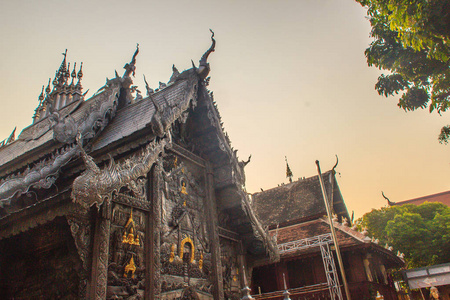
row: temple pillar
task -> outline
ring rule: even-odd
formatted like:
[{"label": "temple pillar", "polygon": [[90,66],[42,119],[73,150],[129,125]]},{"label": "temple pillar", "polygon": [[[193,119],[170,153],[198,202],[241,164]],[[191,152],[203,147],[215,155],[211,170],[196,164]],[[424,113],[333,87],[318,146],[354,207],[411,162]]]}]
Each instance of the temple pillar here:
[{"label": "temple pillar", "polygon": [[88,210],[74,210],[72,213],[66,216],[74,242],[76,248],[80,259],[82,263],[82,268],[79,272],[80,279],[79,288],[79,295],[80,299],[84,299],[88,298],[88,290],[87,290],[89,270],[89,261],[90,241],[91,226],[89,218]]},{"label": "temple pillar", "polygon": [[103,300],[106,299],[107,293],[107,279],[108,267],[109,245],[111,221],[111,204],[106,202],[102,206],[100,211],[97,215],[95,224],[95,228],[93,246],[92,263],[89,292],[89,299]]},{"label": "temple pillar", "polygon": [[161,211],[161,184],[162,184],[160,176],[161,172],[161,167],[159,164],[155,164],[149,174],[148,179],[148,191],[147,196],[149,201],[151,202],[150,211],[147,216],[146,224],[145,247],[146,248],[145,255],[145,266],[146,270],[145,283],[146,288],[144,294],[145,299],[159,299],[160,291],[160,274],[161,270],[160,247]]},{"label": "temple pillar", "polygon": [[212,263],[213,279],[213,283],[214,287],[213,294],[214,299],[219,300],[224,299],[223,286],[223,281],[220,248],[220,244],[218,232],[217,215],[217,209],[215,196],[214,183],[213,170],[208,162],[206,165],[206,179],[207,191],[205,207],[206,207],[207,227],[211,243],[210,247]]}]

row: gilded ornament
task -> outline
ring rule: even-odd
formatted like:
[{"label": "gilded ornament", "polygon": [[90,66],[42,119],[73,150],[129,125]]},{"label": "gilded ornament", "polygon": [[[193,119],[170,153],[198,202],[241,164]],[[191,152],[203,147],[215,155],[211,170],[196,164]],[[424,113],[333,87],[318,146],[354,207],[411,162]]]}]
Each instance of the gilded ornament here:
[{"label": "gilded ornament", "polygon": [[[131,245],[135,245],[140,246],[140,242],[138,234],[137,233],[135,238],[134,232],[135,224],[133,218],[132,210],[131,210],[129,219],[124,227],[124,233],[122,239],[122,243]],[[128,234],[127,232],[128,229]]]},{"label": "gilded ornament", "polygon": [[136,267],[134,261],[134,256],[132,256],[129,262],[125,267],[124,277],[127,278],[127,274],[130,272],[132,273],[131,278],[134,278],[134,274],[136,270]]},{"label": "gilded ornament", "polygon": [[200,270],[202,270],[203,264],[203,254],[204,253],[200,252],[199,267]]},{"label": "gilded ornament", "polygon": [[188,194],[186,190],[186,182],[184,181],[182,181],[181,185],[182,183],[181,189],[181,193],[186,195]]},{"label": "gilded ornament", "polygon": [[174,261],[175,255],[175,246],[176,248],[175,244],[172,244],[171,246],[171,250],[169,260],[169,262],[173,263],[172,262]]},{"label": "gilded ornament", "polygon": [[189,236],[185,238],[181,241],[181,243],[179,253],[179,257],[182,258],[183,258],[184,251],[184,247],[186,243],[189,243],[191,246],[192,252],[191,250],[189,262],[191,263],[194,261],[195,255],[195,249],[194,244],[191,238]]}]

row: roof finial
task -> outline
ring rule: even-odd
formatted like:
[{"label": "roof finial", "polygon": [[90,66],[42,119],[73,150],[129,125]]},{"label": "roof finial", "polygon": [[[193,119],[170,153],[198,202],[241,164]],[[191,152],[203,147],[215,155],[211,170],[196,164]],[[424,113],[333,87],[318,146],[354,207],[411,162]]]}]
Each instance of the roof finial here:
[{"label": "roof finial", "polygon": [[49,78],[48,84],[45,90],[46,94],[48,95],[50,92],[51,91],[50,86],[51,78]]},{"label": "roof finial", "polygon": [[285,156],[286,166],[286,177],[289,178],[290,183],[292,183],[292,180],[293,174],[290,168],[287,160],[287,156]]},{"label": "roof finial", "polygon": [[143,74],[145,85],[146,83],[147,96],[150,97],[152,96],[150,95],[154,93],[154,90],[151,88],[150,87],[147,81],[146,80],[145,74],[144,76]]},{"label": "roof finial", "polygon": [[81,84],[81,80],[83,76],[82,67],[83,66],[83,62],[81,62],[79,71],[78,71],[77,75],[78,81],[76,85],[77,90],[81,92],[82,87]]},{"label": "roof finial", "polygon": [[39,105],[41,104],[44,98],[44,89],[45,85],[43,85],[42,88],[41,92],[38,99],[39,99]]},{"label": "roof finial", "polygon": [[169,81],[169,83],[175,82],[177,78],[178,78],[180,74],[178,70],[175,66],[175,64],[173,64],[172,69],[173,72],[171,77]]},{"label": "roof finial", "polygon": [[123,78],[127,78],[131,75],[135,76],[135,72],[136,66],[135,68],[136,61],[136,57],[139,52],[139,44],[137,43],[136,49],[134,54],[133,55],[131,62],[126,64],[124,67],[125,71],[123,77]]},{"label": "roof finial", "polygon": [[33,117],[33,121],[35,122],[40,116],[40,109],[42,105],[42,103],[44,99],[44,91],[45,85],[43,85],[42,88],[41,92],[38,98],[39,103],[37,108],[35,109],[35,113]]},{"label": "roof finial", "polygon": [[[73,89],[74,87],[74,81],[76,77],[76,70],[75,72],[76,66],[76,61],[74,64],[73,70],[70,76],[72,77],[70,85],[70,89]],[[69,69],[68,71],[70,71]]]},{"label": "roof finial", "polygon": [[335,174],[336,174],[335,168],[336,168],[339,162],[337,154],[336,156],[335,154],[336,158],[336,162],[332,169],[333,176]]},{"label": "roof finial", "polygon": [[212,43],[209,49],[204,53],[199,62],[199,67],[197,71],[198,74],[203,81],[208,75],[210,70],[209,64],[207,61],[208,57],[210,54],[210,53],[215,51],[215,46],[216,42],[214,38],[214,33],[210,28],[210,32],[212,33],[211,37]]},{"label": "roof finial", "polygon": [[79,72],[78,70],[77,77],[80,82],[83,76],[82,68],[83,66],[83,62],[81,62]]},{"label": "roof finial", "polygon": [[383,191],[382,190],[382,195],[387,201],[389,206],[391,206],[395,205],[396,202],[389,201],[391,200],[385,196]]},{"label": "roof finial", "polygon": [[65,69],[64,78],[64,84],[68,83],[68,79],[70,78],[70,63],[69,61],[66,71]]},{"label": "roof finial", "polygon": [[74,64],[73,70],[71,74],[71,76],[73,79],[76,78],[76,69],[75,71],[76,67],[76,61]]}]

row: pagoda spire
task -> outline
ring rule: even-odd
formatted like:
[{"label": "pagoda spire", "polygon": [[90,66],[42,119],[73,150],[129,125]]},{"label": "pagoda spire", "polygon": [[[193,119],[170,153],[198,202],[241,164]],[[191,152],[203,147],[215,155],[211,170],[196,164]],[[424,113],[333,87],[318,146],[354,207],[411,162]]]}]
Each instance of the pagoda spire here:
[{"label": "pagoda spire", "polygon": [[[81,81],[83,75],[82,70],[82,62],[78,73],[76,71],[77,62],[73,63],[73,71],[70,67],[70,63],[67,63],[67,49],[62,53],[63,59],[58,69],[56,70],[54,80],[50,78],[46,88],[41,93],[39,97],[39,104],[33,117],[34,123],[48,116],[51,112],[48,110],[56,111],[65,106],[73,102],[78,101],[83,99]],[[75,86],[75,80],[79,80]]]},{"label": "pagoda spire", "polygon": [[286,177],[289,178],[290,183],[292,183],[292,180],[293,174],[289,166],[288,161],[286,156],[285,155],[286,167]]}]

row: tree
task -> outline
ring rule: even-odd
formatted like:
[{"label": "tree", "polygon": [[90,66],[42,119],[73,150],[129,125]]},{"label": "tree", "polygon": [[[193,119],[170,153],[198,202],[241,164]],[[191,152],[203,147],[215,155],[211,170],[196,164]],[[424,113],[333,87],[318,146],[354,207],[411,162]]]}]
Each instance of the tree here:
[{"label": "tree", "polygon": [[426,202],[418,206],[410,204],[375,209],[365,215],[358,221],[362,227],[366,227],[370,236],[379,239],[381,244],[390,244],[394,249],[394,251],[399,251],[405,254],[405,260],[410,268],[420,267],[442,263],[450,261],[450,208],[440,203],[435,202],[433,203]]},{"label": "tree", "polygon": [[[390,71],[388,75],[383,74],[378,79],[375,88],[380,95],[389,96],[401,94],[398,104],[399,107],[407,111],[428,107],[430,112],[436,111],[440,114],[447,111],[450,107],[450,0],[355,0],[367,9],[367,13],[372,27],[371,35],[374,39],[365,53],[369,66],[375,66],[381,69]],[[447,143],[450,139],[450,124],[442,128],[439,138],[440,143]]]}]

